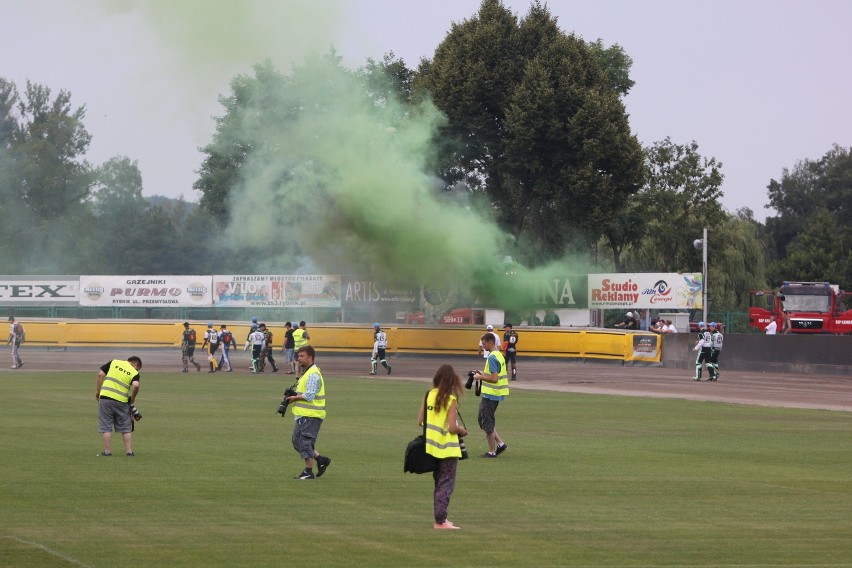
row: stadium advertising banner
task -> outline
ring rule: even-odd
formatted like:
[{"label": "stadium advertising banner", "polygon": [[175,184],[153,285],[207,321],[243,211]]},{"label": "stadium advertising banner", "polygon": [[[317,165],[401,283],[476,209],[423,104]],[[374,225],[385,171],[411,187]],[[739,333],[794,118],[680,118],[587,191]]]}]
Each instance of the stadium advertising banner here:
[{"label": "stadium advertising banner", "polygon": [[120,306],[143,307],[172,306],[193,307],[211,305],[212,300],[210,276],[86,276],[79,277],[80,306]]},{"label": "stadium advertising banner", "polygon": [[586,295],[588,290],[587,277],[584,273],[583,275],[566,275],[533,282],[533,289],[534,305],[538,307],[567,309],[585,309],[589,307],[588,299]]},{"label": "stadium advertising banner", "polygon": [[341,280],[339,275],[213,275],[213,306],[221,307],[341,307]]},{"label": "stadium advertising banner", "polygon": [[379,282],[368,280],[359,280],[354,277],[345,277],[343,281],[343,290],[342,301],[344,306],[367,306],[379,303],[383,304],[387,303],[395,305],[398,310],[400,305],[415,306],[419,300],[419,290],[414,288],[386,286]]},{"label": "stadium advertising banner", "polygon": [[79,300],[79,281],[77,277],[54,277],[48,276],[26,277],[17,276],[13,277],[0,277],[0,304],[40,304],[63,305],[77,305]]},{"label": "stadium advertising banner", "polygon": [[647,309],[697,309],[701,307],[702,299],[702,275],[698,273],[613,273],[609,274],[588,274],[588,293],[589,307],[596,309],[630,308]]}]

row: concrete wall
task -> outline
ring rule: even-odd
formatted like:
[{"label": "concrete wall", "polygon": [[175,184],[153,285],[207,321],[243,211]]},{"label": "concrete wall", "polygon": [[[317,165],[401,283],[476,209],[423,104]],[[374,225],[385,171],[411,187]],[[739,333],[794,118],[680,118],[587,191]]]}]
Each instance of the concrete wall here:
[{"label": "concrete wall", "polygon": [[[769,371],[841,375],[852,377],[852,336],[800,335],[728,334],[725,338],[725,344],[719,363],[721,368],[736,371]],[[663,336],[662,349],[662,362],[664,367],[693,369],[697,354],[693,349],[697,339],[696,334],[679,334]]]}]

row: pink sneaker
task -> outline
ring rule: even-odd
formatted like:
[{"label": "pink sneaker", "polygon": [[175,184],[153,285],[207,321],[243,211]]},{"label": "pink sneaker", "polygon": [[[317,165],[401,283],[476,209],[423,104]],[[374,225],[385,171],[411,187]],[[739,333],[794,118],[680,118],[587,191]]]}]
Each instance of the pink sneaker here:
[{"label": "pink sneaker", "polygon": [[442,523],[435,523],[433,527],[435,529],[440,529],[445,530],[450,529],[459,530],[461,527],[455,525],[448,520],[446,520]]}]

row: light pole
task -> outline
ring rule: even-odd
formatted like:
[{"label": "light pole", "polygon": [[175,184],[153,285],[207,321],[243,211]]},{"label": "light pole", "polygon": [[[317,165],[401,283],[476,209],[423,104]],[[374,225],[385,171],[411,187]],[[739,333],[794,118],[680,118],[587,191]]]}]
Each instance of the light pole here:
[{"label": "light pole", "polygon": [[702,321],[707,322],[708,314],[708,303],[707,299],[708,283],[708,255],[707,228],[703,228],[703,238],[694,240],[694,248],[702,251]]}]

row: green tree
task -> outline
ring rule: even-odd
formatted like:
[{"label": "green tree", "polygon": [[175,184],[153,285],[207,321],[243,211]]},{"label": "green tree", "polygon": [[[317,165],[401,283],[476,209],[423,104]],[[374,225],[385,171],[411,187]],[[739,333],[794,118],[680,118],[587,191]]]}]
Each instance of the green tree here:
[{"label": "green tree", "polygon": [[92,191],[92,200],[95,213],[103,217],[112,214],[118,215],[122,213],[135,214],[146,207],[146,203],[142,195],[142,176],[136,161],[131,161],[127,156],[118,156],[112,158],[96,169],[94,173],[95,181]]},{"label": "green tree", "polygon": [[84,108],[72,109],[70,93],[62,91],[54,98],[47,87],[28,82],[23,96],[19,95],[14,84],[0,78],[0,195],[3,205],[0,219],[5,237],[0,248],[0,259],[6,272],[24,274],[76,273],[78,258],[86,255],[92,242],[92,217],[86,199],[91,181],[90,167],[83,158],[91,138],[83,125]]},{"label": "green tree", "polygon": [[635,85],[635,81],[630,78],[629,73],[633,63],[632,59],[619,44],[614,44],[608,47],[605,46],[601,38],[593,42],[588,45],[599,66],[605,71],[610,88],[617,92],[623,96],[627,95],[630,89]]},{"label": "green tree", "polygon": [[264,138],[269,129],[269,125],[283,129],[286,124],[299,109],[299,101],[294,100],[290,108],[290,113],[280,111],[281,107],[275,102],[287,89],[287,79],[268,60],[254,67],[254,76],[240,75],[231,80],[229,95],[218,98],[225,111],[223,115],[216,118],[216,130],[210,143],[201,149],[207,156],[202,163],[198,178],[193,187],[201,192],[200,206],[211,214],[219,223],[226,224],[229,220],[229,201],[232,189],[242,182],[241,174],[247,161],[254,152],[262,151],[271,141]]},{"label": "green tree", "polygon": [[521,22],[498,0],[484,0],[476,16],[453,26],[431,60],[420,63],[414,91],[428,92],[450,121],[441,134],[445,142],[440,174],[450,185],[462,179],[474,194],[484,194],[501,227],[516,240],[520,258],[527,266],[561,257],[578,241],[582,247],[594,241],[625,206],[628,197],[640,189],[643,174],[641,145],[631,134],[623,104],[589,46],[580,39],[563,33],[546,7],[535,1]]},{"label": "green tree", "polygon": [[719,200],[723,194],[721,187],[723,181],[722,164],[714,158],[703,157],[699,152],[699,145],[694,141],[684,145],[673,143],[669,137],[645,149],[647,173],[647,183],[636,197],[638,214],[644,215],[648,220],[647,235],[624,263],[629,268],[640,271],[657,271],[672,272],[701,271],[701,256],[694,253],[693,240],[701,237],[703,228],[714,229],[723,225],[726,219],[726,214]]},{"label": "green tree", "polygon": [[27,82],[24,98],[18,102],[20,116],[19,123],[13,134],[12,153],[17,165],[17,173],[21,194],[26,205],[38,218],[47,219],[63,214],[82,203],[88,195],[91,182],[91,167],[83,158],[88,148],[91,138],[83,123],[85,107],[72,108],[70,92],[62,90],[53,99],[49,87]]},{"label": "green tree", "polygon": [[797,163],[792,171],[785,168],[779,181],[771,180],[768,186],[769,206],[779,212],[777,216],[767,218],[767,228],[771,243],[769,275],[774,286],[784,280],[827,281],[838,284],[845,290],[852,290],[852,265],[849,261],[852,248],[852,148],[845,148],[835,144],[825,155],[816,160],[805,159]]},{"label": "green tree", "polygon": [[724,219],[719,225],[708,228],[708,300],[713,311],[745,311],[748,307],[748,291],[767,288],[765,258],[765,231],[763,226],[754,220],[752,211],[745,207],[732,215],[726,214]]}]

